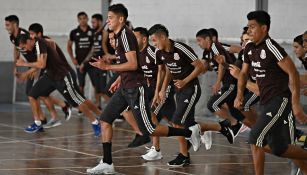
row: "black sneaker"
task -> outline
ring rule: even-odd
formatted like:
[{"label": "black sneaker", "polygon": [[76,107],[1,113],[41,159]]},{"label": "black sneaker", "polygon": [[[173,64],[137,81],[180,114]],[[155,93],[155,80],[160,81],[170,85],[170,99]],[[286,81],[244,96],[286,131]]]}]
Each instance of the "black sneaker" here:
[{"label": "black sneaker", "polygon": [[41,120],[42,125],[48,124],[47,123],[47,119],[46,118],[43,120]]},{"label": "black sneaker", "polygon": [[231,124],[229,120],[226,119],[226,120],[219,122],[219,123],[221,127],[221,132],[220,130],[221,134],[222,134],[226,137],[230,144],[233,144],[234,142],[234,136],[233,132],[231,128]]},{"label": "black sneaker", "polygon": [[149,136],[148,135],[144,136],[143,136],[136,134],[135,138],[134,139],[128,146],[128,148],[133,148],[149,143],[151,140]]},{"label": "black sneaker", "polygon": [[167,163],[168,166],[175,167],[182,167],[190,164],[190,156],[188,153],[188,157],[184,156],[183,154],[179,153],[175,159]]},{"label": "black sneaker", "polygon": [[232,132],[233,130],[234,137],[237,137],[240,132],[240,131],[243,127],[244,125],[240,122],[238,121],[236,125],[231,126]]},{"label": "black sneaker", "polygon": [[69,105],[65,100],[65,107],[62,107],[62,111],[63,111],[65,116],[65,120],[68,121],[71,117],[72,109],[71,105]]}]

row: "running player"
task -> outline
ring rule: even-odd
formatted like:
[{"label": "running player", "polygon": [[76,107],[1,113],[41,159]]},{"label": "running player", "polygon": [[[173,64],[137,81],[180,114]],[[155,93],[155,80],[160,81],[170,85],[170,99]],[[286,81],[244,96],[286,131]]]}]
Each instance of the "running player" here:
[{"label": "running player", "polygon": [[291,59],[283,49],[275,41],[270,38],[268,33],[270,28],[270,15],[264,11],[252,11],[247,15],[249,31],[252,41],[245,47],[244,56],[244,63],[238,79],[238,89],[237,96],[235,100],[235,106],[241,110],[244,98],[243,94],[246,86],[246,82],[250,67],[252,72],[256,77],[256,81],[260,91],[260,112],[255,125],[252,127],[249,139],[251,145],[256,175],[264,175],[264,162],[265,156],[264,151],[271,153],[277,156],[294,159],[293,161],[299,166],[304,174],[307,174],[307,165],[305,161],[307,160],[307,151],[299,147],[294,145],[294,131],[295,127],[294,116],[302,123],[307,123],[307,115],[305,114],[299,101],[300,98],[299,91],[300,86],[298,73]]},{"label": "running player", "polygon": [[[101,133],[99,124],[98,120],[94,117],[93,112],[98,116],[101,112],[97,107],[88,100],[85,99],[81,93],[80,93],[75,80],[70,72],[71,68],[60,56],[57,51],[55,42],[48,42],[46,39],[40,38],[31,39],[29,35],[25,34],[21,34],[18,39],[20,48],[29,52],[37,56],[37,61],[29,63],[24,61],[20,59],[16,62],[16,66],[22,66],[35,68],[40,69],[45,69],[46,72],[42,75],[35,85],[34,85],[29,94],[30,103],[34,116],[37,116],[39,105],[37,98],[41,96],[48,95],[56,89],[60,92],[63,96],[72,106],[77,107],[88,117],[92,124],[95,136],[98,137]],[[26,129],[33,132],[34,132],[42,128],[41,122],[35,120],[35,122]]]},{"label": "running player", "polygon": [[150,106],[146,89],[145,91],[146,82],[142,72],[138,66],[138,61],[139,51],[136,38],[131,30],[125,25],[128,15],[128,11],[124,5],[120,4],[114,4],[108,8],[108,25],[111,30],[113,30],[116,35],[116,53],[119,63],[115,65],[109,64],[105,61],[101,59],[96,62],[91,64],[96,67],[106,70],[120,71],[120,76],[114,85],[118,87],[120,82],[120,86],[113,95],[100,118],[103,131],[102,133],[103,151],[103,160],[101,160],[97,166],[87,169],[87,173],[97,174],[101,173],[110,174],[115,173],[112,158],[112,132],[113,134],[112,124],[114,121],[123,110],[129,106],[132,111],[139,128],[142,132],[143,135],[162,136],[183,136],[190,139],[189,140],[192,144],[195,151],[199,150],[200,142],[200,130],[199,125],[195,125],[187,129],[174,128],[160,125],[154,125],[151,119]]}]

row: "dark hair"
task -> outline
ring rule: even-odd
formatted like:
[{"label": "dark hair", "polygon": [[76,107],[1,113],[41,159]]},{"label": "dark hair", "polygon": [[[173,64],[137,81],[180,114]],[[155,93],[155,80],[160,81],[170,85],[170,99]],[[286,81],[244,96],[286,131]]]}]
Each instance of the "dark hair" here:
[{"label": "dark hair", "polygon": [[248,12],[247,19],[250,20],[254,20],[261,25],[265,25],[267,26],[267,30],[268,32],[270,28],[270,24],[271,22],[270,15],[265,11],[259,10],[257,11],[253,11],[249,13]]},{"label": "dark hair", "polygon": [[213,38],[212,37],[212,36],[208,29],[203,29],[199,30],[196,34],[196,37],[201,37],[205,39],[207,37]]},{"label": "dark hair", "polygon": [[149,34],[147,29],[143,27],[137,27],[133,29],[134,32],[138,32],[144,37],[149,38]]},{"label": "dark hair", "polygon": [[30,34],[20,34],[17,39],[19,45],[20,44],[26,44],[28,39],[31,39],[29,35]]},{"label": "dark hair", "polygon": [[17,23],[15,24],[19,25],[19,18],[15,15],[10,15],[6,17],[5,16],[5,21]]},{"label": "dark hair", "polygon": [[214,28],[210,28],[208,29],[210,34],[211,34],[212,38],[213,37],[215,36],[218,40],[218,33],[216,29]]},{"label": "dark hair", "polygon": [[303,35],[299,35],[295,37],[293,41],[293,42],[297,42],[299,45],[303,46]]},{"label": "dark hair", "polygon": [[161,24],[156,24],[154,25],[150,28],[148,32],[149,32],[149,35],[158,34],[163,34],[168,37],[169,36],[169,32],[165,26]]},{"label": "dark hair", "polygon": [[28,30],[31,31],[35,32],[37,35],[40,31],[43,36],[43,26],[41,24],[37,23],[34,23],[30,25]]},{"label": "dark hair", "polygon": [[124,5],[119,3],[120,4],[115,4],[111,5],[108,9],[108,11],[110,11],[116,14],[118,14],[124,17],[125,22],[126,21],[128,17],[128,11],[127,9]]},{"label": "dark hair", "polygon": [[103,16],[101,14],[95,13],[97,14],[92,15],[92,18],[96,19],[100,21],[103,21]]},{"label": "dark hair", "polygon": [[305,31],[304,34],[305,36],[307,33],[307,31]]},{"label": "dark hair", "polygon": [[248,30],[248,27],[246,26],[242,28],[244,29],[243,30],[242,35],[247,34]]},{"label": "dark hair", "polygon": [[83,11],[82,11],[77,14],[78,19],[80,16],[84,16],[88,17],[88,15]]}]

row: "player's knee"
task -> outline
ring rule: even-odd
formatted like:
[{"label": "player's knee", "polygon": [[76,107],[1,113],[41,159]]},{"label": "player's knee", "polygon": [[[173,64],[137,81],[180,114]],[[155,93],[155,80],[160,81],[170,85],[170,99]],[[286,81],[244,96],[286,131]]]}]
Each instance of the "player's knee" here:
[{"label": "player's knee", "polygon": [[107,130],[111,128],[112,128],[112,124],[109,123],[104,121],[102,121],[100,122],[102,129],[102,130],[106,131]]},{"label": "player's knee", "polygon": [[273,145],[269,146],[271,147],[272,154],[277,155],[275,156],[281,157],[287,150],[288,149],[288,145],[284,145],[281,144],[277,145]]}]

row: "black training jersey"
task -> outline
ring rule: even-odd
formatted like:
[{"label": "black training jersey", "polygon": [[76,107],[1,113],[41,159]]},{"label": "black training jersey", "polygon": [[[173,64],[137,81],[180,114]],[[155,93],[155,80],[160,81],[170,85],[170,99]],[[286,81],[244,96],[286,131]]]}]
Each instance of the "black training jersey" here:
[{"label": "black training jersey", "polygon": [[31,53],[33,52],[30,52],[23,50],[19,47],[19,38],[21,34],[25,34],[29,35],[29,32],[26,30],[22,28],[17,29],[19,30],[18,35],[16,37],[12,34],[11,36],[10,34],[10,42],[11,40],[12,44],[14,44],[16,48],[23,56],[28,62],[36,62],[37,58],[36,56]]},{"label": "black training jersey", "polygon": [[170,40],[171,41],[171,45],[170,52],[168,52],[160,50],[157,51],[157,60],[158,64],[162,63],[166,65],[170,72],[173,80],[182,80],[192,73],[194,71],[194,67],[191,63],[197,60],[198,59],[195,53],[192,48],[183,43]]},{"label": "black training jersey", "polygon": [[[203,55],[203,59],[207,60],[207,61],[213,70],[218,71],[218,63],[215,61],[214,56],[221,55],[223,55],[225,58],[226,63],[230,64],[234,64],[236,60],[235,57],[231,56],[219,42],[213,42],[209,51],[204,51]],[[222,81],[224,86],[227,86],[231,84],[236,84],[237,80],[231,75],[229,69],[226,69]]]},{"label": "black training jersey", "polygon": [[[139,61],[139,54],[140,54],[137,41],[135,36],[131,30],[126,26],[123,26],[119,33],[116,34],[116,50],[116,63],[118,64],[122,64],[127,62],[126,53],[132,51],[136,51],[137,61]],[[119,72],[121,77],[121,85],[125,88],[127,89],[134,88],[146,85],[145,79],[142,71],[138,62],[138,66],[137,70],[133,71],[125,71]]]},{"label": "black training jersey", "polygon": [[304,58],[299,58],[299,59],[303,65],[306,71],[307,69],[307,56],[306,54]]},{"label": "black training jersey", "polygon": [[287,74],[279,67],[278,62],[284,59],[288,55],[283,48],[268,36],[261,42],[257,46],[255,43],[251,42],[246,45],[244,52],[244,62],[250,65],[253,73],[256,77],[256,80],[260,90],[260,103],[264,104],[271,100],[274,96],[284,96],[289,97],[291,94],[289,87],[289,79]]},{"label": "black training jersey", "polygon": [[140,56],[139,61],[140,66],[144,74],[145,79],[147,79],[151,87],[155,87],[156,85],[158,70],[158,65],[156,59],[156,54],[157,50],[155,47],[148,45],[144,48],[144,50],[140,52]]},{"label": "black training jersey", "polygon": [[80,26],[78,26],[78,27],[70,32],[70,36],[69,37],[70,41],[73,41],[75,45],[75,52],[76,58],[79,64],[81,64],[90,52],[93,44],[93,30],[88,26],[86,31],[81,30]]},{"label": "black training jersey", "polygon": [[103,33],[103,29],[101,29],[97,31],[96,30],[93,36],[93,50],[94,48],[93,56],[97,58],[100,56],[101,57],[105,54],[102,47]]}]

